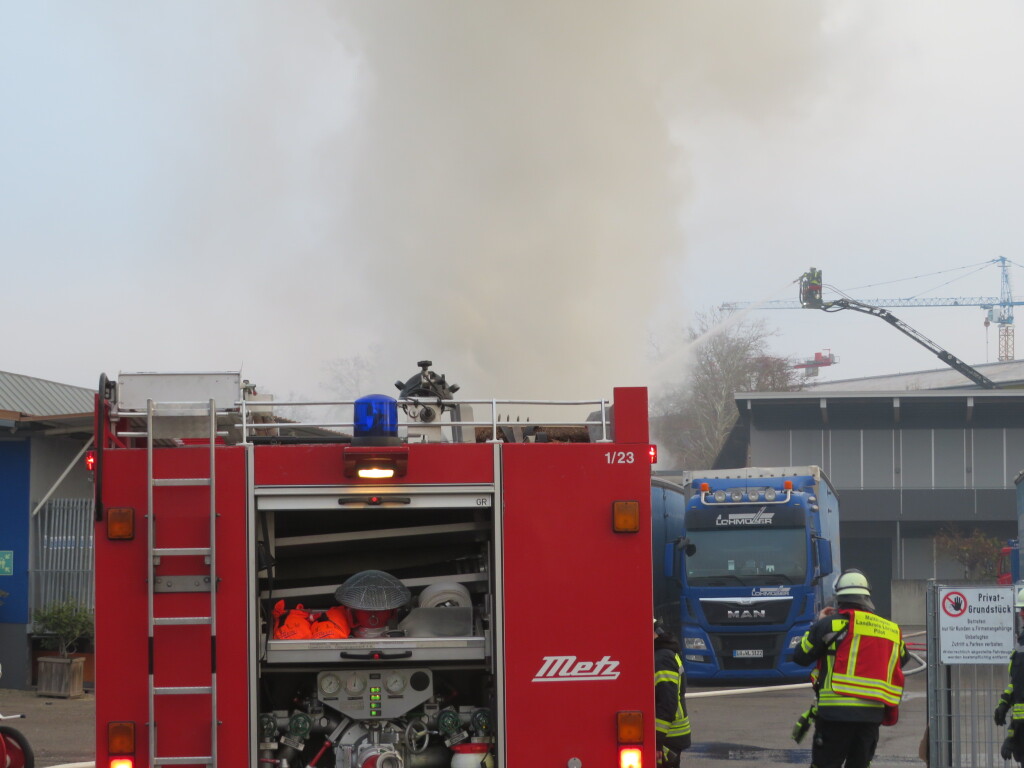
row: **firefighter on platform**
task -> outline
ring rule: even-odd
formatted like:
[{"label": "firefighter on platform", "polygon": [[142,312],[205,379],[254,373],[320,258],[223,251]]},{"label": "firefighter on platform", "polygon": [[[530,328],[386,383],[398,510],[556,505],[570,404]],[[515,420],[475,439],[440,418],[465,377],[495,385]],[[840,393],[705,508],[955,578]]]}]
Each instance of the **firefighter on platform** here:
[{"label": "firefighter on platform", "polygon": [[1016,619],[1015,635],[1017,644],[1011,654],[1008,668],[1009,682],[1002,694],[994,714],[994,719],[997,726],[1006,726],[1008,712],[1010,716],[1010,725],[1001,748],[1001,756],[1006,760],[1012,759],[1019,764],[1023,762],[1024,754],[1024,587],[1017,590],[1015,597]]},{"label": "firefighter on platform", "polygon": [[835,592],[838,607],[827,606],[820,613],[817,622],[806,632],[794,653],[794,661],[803,665],[817,665],[812,675],[817,702],[811,711],[815,726],[811,757],[812,768],[865,768],[870,764],[877,746],[880,724],[895,725],[904,682],[902,667],[909,657],[898,625],[875,614],[867,578],[857,569],[848,569],[836,579]]},{"label": "firefighter on platform", "polygon": [[660,622],[655,622],[654,633],[655,666],[656,740],[658,751],[658,765],[673,768],[679,765],[680,753],[691,746],[691,728],[687,714],[685,700],[686,683],[685,673],[679,653],[680,647],[677,640],[661,626]]}]

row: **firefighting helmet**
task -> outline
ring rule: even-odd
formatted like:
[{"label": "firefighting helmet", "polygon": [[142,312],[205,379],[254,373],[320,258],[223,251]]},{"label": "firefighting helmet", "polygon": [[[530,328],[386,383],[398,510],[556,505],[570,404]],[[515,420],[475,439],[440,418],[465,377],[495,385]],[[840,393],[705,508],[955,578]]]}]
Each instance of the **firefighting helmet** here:
[{"label": "firefighting helmet", "polygon": [[856,569],[847,569],[836,579],[835,586],[835,592],[837,596],[854,595],[870,596],[870,587],[867,579],[862,572]]},{"label": "firefighting helmet", "polygon": [[411,595],[410,591],[399,579],[388,573],[377,570],[366,570],[355,574],[345,581],[335,592],[335,600],[348,608],[367,611],[381,611],[399,608],[409,602]]},{"label": "firefighting helmet", "polygon": [[871,599],[870,586],[866,577],[859,569],[846,569],[836,580],[834,590],[838,603],[849,603],[861,606],[870,610],[875,610]]}]

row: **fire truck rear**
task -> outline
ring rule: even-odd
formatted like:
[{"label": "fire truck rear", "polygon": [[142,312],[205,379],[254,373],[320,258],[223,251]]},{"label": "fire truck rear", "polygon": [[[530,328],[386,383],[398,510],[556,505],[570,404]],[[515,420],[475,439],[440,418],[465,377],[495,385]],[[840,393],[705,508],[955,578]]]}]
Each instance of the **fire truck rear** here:
[{"label": "fire truck rear", "polygon": [[375,768],[489,766],[516,768],[654,768],[650,466],[646,389],[616,388],[613,400],[566,403],[454,400],[456,389],[424,363],[396,397],[370,395],[349,403],[270,403],[235,373],[122,374],[116,382],[101,378],[96,415],[96,768],[154,768],[160,766]]}]

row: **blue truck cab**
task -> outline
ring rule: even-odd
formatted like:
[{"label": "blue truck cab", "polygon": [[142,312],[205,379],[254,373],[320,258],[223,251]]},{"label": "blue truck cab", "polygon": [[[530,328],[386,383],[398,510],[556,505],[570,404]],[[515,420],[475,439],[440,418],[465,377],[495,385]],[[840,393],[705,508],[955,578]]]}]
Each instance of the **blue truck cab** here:
[{"label": "blue truck cab", "polygon": [[687,677],[695,684],[792,682],[807,680],[809,669],[793,663],[793,650],[822,607],[833,600],[831,573],[839,571],[839,506],[836,492],[819,466],[773,468],[748,468],[681,473],[678,484],[655,478],[652,490],[656,574],[654,592],[656,613],[681,640]]}]

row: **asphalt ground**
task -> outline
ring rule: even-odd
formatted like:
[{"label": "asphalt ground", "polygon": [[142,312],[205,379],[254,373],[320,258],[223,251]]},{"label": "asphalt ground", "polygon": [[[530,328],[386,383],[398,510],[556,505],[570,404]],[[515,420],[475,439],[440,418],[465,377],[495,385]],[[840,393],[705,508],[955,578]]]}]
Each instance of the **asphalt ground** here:
[{"label": "asphalt ground", "polygon": [[[810,734],[798,745],[790,737],[794,721],[814,700],[809,687],[778,689],[766,688],[744,689],[702,688],[690,687],[687,701],[693,732],[693,747],[683,754],[683,765],[723,768],[726,760],[730,766],[789,767],[796,765],[810,766]],[[5,725],[16,727],[27,737],[36,757],[36,768],[49,768],[66,765],[91,764],[94,759],[94,724],[95,702],[92,693],[76,699],[40,697],[33,691],[0,689],[0,714],[26,714],[24,719],[3,721]],[[898,725],[883,728],[873,768],[890,768],[926,765],[917,756],[927,717],[925,672],[908,674]],[[907,667],[907,672],[920,665],[913,660]]]},{"label": "asphalt ground", "polygon": [[37,768],[95,761],[95,699],[91,693],[79,698],[67,699],[38,696],[34,691],[0,689],[0,711],[3,715],[24,714],[24,719],[4,720],[3,725],[15,728],[26,736],[35,755]]},{"label": "asphalt ground", "polygon": [[[813,703],[813,694],[808,686],[801,688],[775,689],[771,688],[747,689],[743,692],[723,695],[723,689],[691,687],[688,692],[687,706],[692,728],[693,747],[682,754],[682,765],[709,768],[732,766],[810,766],[811,732],[798,744],[791,739],[791,731],[799,715]],[[922,768],[927,764],[919,758],[919,748],[927,720],[926,675],[923,670],[907,676],[898,725],[880,728],[880,740],[871,768],[882,768],[916,766]],[[907,672],[919,665],[913,660],[906,667]]]}]

